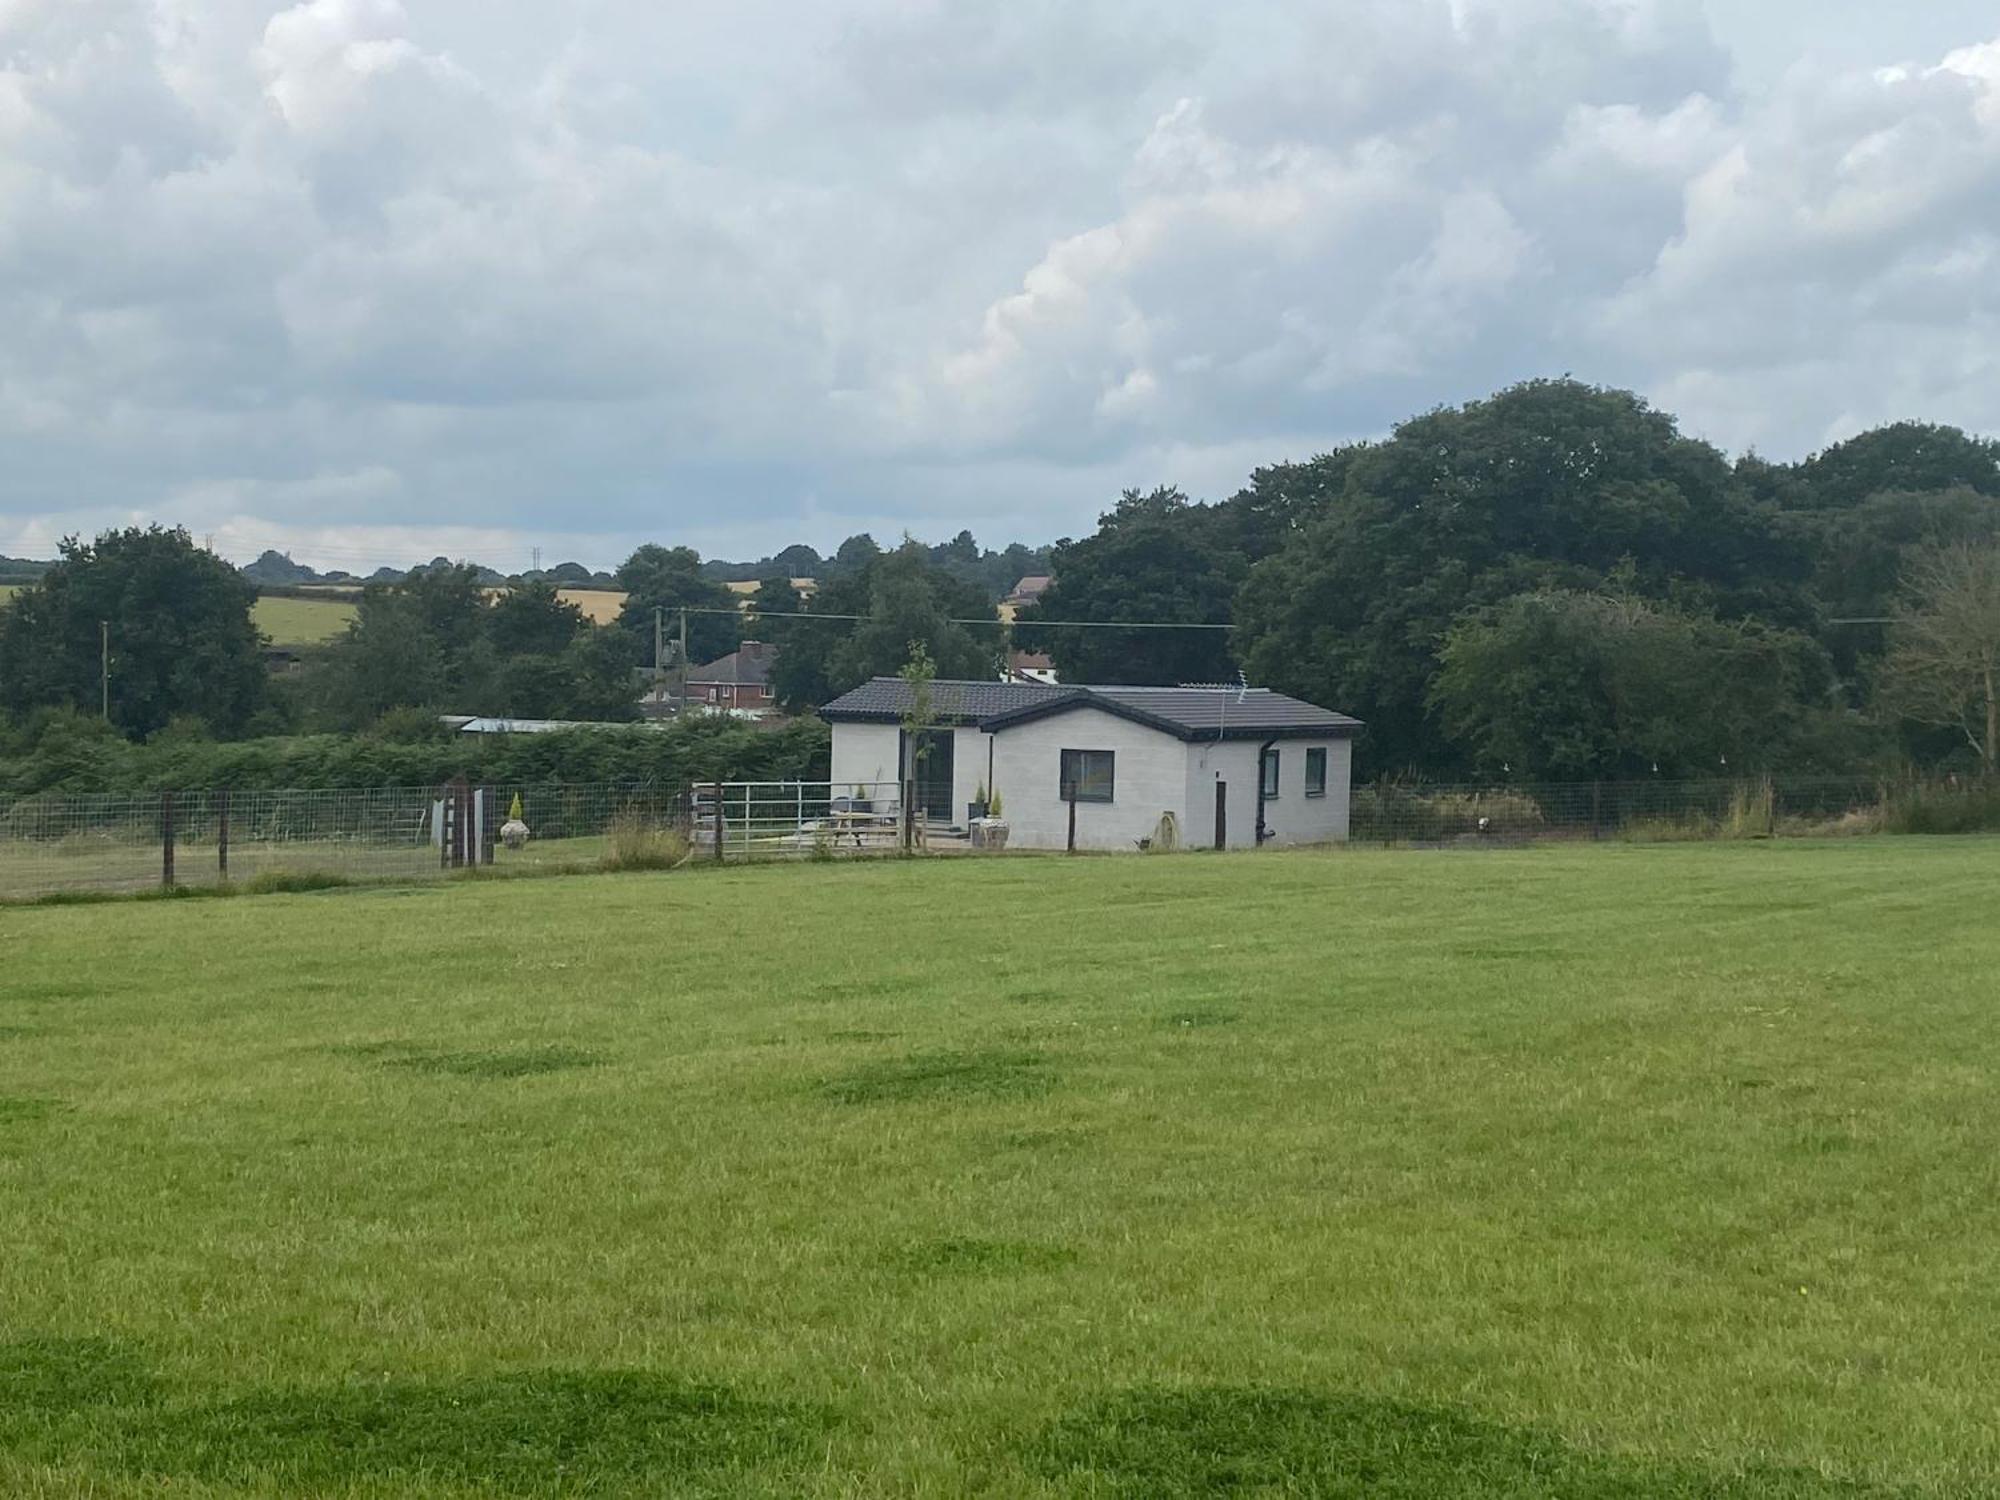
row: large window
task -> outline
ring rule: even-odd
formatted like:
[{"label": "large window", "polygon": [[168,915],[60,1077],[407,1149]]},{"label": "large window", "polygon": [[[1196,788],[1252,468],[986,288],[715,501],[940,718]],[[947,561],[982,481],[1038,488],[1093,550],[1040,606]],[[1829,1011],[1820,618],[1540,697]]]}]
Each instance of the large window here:
[{"label": "large window", "polygon": [[1115,753],[1110,751],[1065,749],[1060,752],[1060,796],[1066,801],[1109,803],[1113,801]]},{"label": "large window", "polygon": [[1266,801],[1275,800],[1280,794],[1280,752],[1274,747],[1265,751],[1262,762],[1262,794]]},{"label": "large window", "polygon": [[1309,797],[1323,797],[1326,793],[1327,753],[1326,748],[1308,748],[1305,753],[1305,794]]}]

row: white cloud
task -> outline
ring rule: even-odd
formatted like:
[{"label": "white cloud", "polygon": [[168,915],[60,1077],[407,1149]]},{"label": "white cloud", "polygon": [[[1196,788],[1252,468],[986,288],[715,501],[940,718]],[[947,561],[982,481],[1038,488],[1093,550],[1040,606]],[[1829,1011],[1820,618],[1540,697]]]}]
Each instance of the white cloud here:
[{"label": "white cloud", "polygon": [[[1693,0],[1253,0],[1227,8],[1068,0],[981,11],[924,0],[747,0],[726,9],[601,0],[590,8],[497,9],[478,0],[0,0],[0,497],[0,552],[114,516],[182,518],[238,547],[294,535],[332,553],[424,539],[608,555],[647,534],[748,553],[861,528],[1029,537],[1082,529],[1124,482],[1227,489],[1255,464],[1379,430],[1404,413],[1560,370],[1639,387],[1720,440],[1788,453],[1905,413],[2000,429],[2000,42],[1968,34],[1927,62],[1804,63],[1745,93]],[[1814,12],[1797,0],[1793,9],[1803,56]]]}]

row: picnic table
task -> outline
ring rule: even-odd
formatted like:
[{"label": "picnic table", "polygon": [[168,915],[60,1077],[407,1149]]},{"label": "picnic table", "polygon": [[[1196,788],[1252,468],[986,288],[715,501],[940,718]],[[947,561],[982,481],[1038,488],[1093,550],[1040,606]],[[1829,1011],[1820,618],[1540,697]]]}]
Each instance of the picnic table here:
[{"label": "picnic table", "polygon": [[857,849],[863,848],[866,834],[877,832],[897,833],[899,826],[899,814],[841,809],[830,812],[826,820],[839,838],[851,837]]}]

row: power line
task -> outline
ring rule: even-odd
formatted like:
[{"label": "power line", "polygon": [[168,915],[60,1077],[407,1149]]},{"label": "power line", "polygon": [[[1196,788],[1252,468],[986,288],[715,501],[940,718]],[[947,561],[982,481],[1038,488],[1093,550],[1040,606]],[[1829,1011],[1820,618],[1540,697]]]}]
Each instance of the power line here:
[{"label": "power line", "polygon": [[[1133,629],[1227,631],[1237,628],[1229,624],[1157,621],[1018,620],[1010,622],[996,617],[984,619],[948,617],[946,623],[965,625],[1006,626],[1011,624],[1033,629],[1052,628]],[[781,612],[753,609],[748,611],[738,608],[686,606],[688,613],[712,615],[741,615],[747,612],[759,619],[795,619],[858,622],[873,618],[864,615],[811,612]]]}]

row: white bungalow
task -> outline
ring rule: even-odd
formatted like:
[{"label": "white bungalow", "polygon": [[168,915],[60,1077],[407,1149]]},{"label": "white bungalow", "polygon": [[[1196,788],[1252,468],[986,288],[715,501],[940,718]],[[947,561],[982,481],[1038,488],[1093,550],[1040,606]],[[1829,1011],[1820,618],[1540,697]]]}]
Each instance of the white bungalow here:
[{"label": "white bungalow", "polygon": [[1029,682],[938,681],[931,685],[933,729],[914,745],[901,725],[911,705],[911,688],[898,677],[878,677],[824,706],[820,715],[832,725],[831,777],[837,787],[917,784],[917,796],[932,824],[965,826],[981,785],[1001,794],[1013,848],[1067,848],[1074,813],[1075,848],[1129,851],[1156,837],[1165,815],[1171,815],[1182,846],[1228,848],[1337,842],[1348,836],[1352,738],[1361,721],[1266,689],[1047,685]]}]

